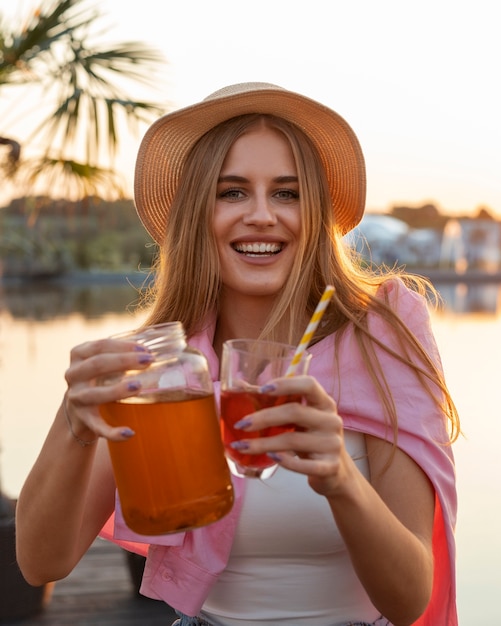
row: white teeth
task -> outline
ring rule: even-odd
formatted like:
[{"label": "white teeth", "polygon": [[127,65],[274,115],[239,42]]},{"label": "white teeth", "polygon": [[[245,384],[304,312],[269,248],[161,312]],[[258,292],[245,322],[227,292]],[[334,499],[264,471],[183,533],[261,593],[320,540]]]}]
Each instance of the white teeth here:
[{"label": "white teeth", "polygon": [[273,254],[279,252],[282,248],[282,244],[274,243],[267,243],[263,242],[259,243],[255,242],[256,243],[239,243],[234,246],[235,250],[242,253],[253,254]]}]

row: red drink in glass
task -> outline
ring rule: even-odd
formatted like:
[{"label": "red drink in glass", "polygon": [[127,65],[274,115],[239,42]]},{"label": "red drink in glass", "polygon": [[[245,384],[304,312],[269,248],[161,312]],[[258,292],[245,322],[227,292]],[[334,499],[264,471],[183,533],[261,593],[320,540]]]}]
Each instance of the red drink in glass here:
[{"label": "red drink in glass", "polygon": [[234,390],[222,390],[221,395],[221,430],[226,456],[239,466],[251,470],[256,470],[256,475],[264,469],[277,465],[275,461],[265,454],[255,455],[233,449],[230,444],[236,440],[267,437],[293,431],[295,427],[291,424],[271,427],[252,432],[235,429],[233,425],[246,416],[259,410],[294,402],[301,402],[301,395],[286,395],[276,396],[252,391]]}]

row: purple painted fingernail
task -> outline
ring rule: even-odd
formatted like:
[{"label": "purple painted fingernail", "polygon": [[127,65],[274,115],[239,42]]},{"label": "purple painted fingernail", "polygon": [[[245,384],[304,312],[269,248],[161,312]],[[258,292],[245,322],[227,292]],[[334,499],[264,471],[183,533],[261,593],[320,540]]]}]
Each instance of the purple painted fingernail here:
[{"label": "purple painted fingernail", "polygon": [[140,389],[141,387],[141,383],[138,381],[129,381],[127,385],[127,389],[130,391],[136,391]]},{"label": "purple painted fingernail", "polygon": [[135,435],[135,431],[127,427],[125,428],[123,428],[120,432],[121,435],[126,438],[129,438]]},{"label": "purple painted fingernail", "polygon": [[134,346],[134,350],[140,352],[147,352],[149,351],[148,348],[143,345],[139,344],[137,344]]},{"label": "purple painted fingernail", "polygon": [[246,417],[234,423],[234,428],[237,429],[244,429],[252,425],[252,421],[250,418]]},{"label": "purple painted fingernail", "polygon": [[154,359],[153,355],[149,354],[143,354],[138,358],[138,362],[141,364],[151,363]]},{"label": "purple painted fingernail", "polygon": [[282,460],[282,456],[274,452],[268,452],[267,455],[269,457],[273,460],[277,462],[281,462]]},{"label": "purple painted fingernail", "polygon": [[269,383],[262,386],[259,391],[262,393],[268,393],[276,390],[277,388],[278,387],[274,384]]},{"label": "purple painted fingernail", "polygon": [[235,441],[230,444],[230,447],[237,450],[247,450],[249,447],[249,443],[245,441],[241,440],[237,440],[239,441]]}]

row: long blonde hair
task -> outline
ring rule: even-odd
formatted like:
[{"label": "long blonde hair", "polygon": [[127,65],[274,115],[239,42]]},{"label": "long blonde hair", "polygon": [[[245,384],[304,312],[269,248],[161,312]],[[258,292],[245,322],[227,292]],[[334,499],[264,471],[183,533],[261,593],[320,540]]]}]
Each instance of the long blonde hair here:
[{"label": "long blonde hair", "polygon": [[[228,151],[236,139],[258,123],[263,123],[284,135],[290,144],[297,167],[301,205],[301,234],[297,253],[287,280],[277,298],[261,337],[295,343],[302,334],[305,317],[311,315],[327,284],[335,285],[335,293],[314,338],[315,342],[334,332],[338,341],[349,324],[353,324],[355,336],[369,374],[376,388],[396,440],[397,418],[395,406],[375,350],[378,345],[414,371],[424,388],[442,408],[450,423],[451,441],[459,435],[459,419],[442,374],[416,338],[391,307],[386,296],[389,284],[400,280],[422,295],[437,293],[427,280],[398,271],[374,271],[363,266],[353,250],[349,248],[336,226],[336,207],[332,207],[328,185],[318,153],[309,138],[297,127],[283,119],[268,115],[250,114],[231,119],[213,128],[198,141],[188,157],[176,196],[169,213],[165,239],[160,247],[152,285],[146,295],[151,308],[146,324],[178,320],[182,321],[188,337],[200,330],[208,315],[217,311],[221,285],[217,250],[212,224],[218,177]],[[370,333],[368,326],[368,312],[378,315],[393,328],[399,342],[400,352],[393,351]],[[440,398],[431,390],[438,387]]]}]

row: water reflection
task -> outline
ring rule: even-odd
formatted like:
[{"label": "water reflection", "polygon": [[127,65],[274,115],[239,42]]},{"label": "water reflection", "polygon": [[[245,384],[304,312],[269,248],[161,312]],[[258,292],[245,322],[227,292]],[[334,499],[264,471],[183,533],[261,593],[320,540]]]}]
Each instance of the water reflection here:
[{"label": "water reflection", "polygon": [[462,283],[445,283],[436,285],[442,297],[445,310],[453,312],[457,314],[480,313],[497,314],[500,304],[500,285],[496,284],[482,284],[474,283],[470,284]]},{"label": "water reflection", "polygon": [[[121,284],[94,284],[74,285],[47,283],[29,283],[22,285],[12,285],[0,286],[0,309],[9,312],[14,318],[41,321],[62,318],[77,312],[87,319],[97,319],[105,313],[116,312],[135,312],[140,302],[140,286],[129,282],[125,278]],[[496,314],[500,308],[500,285],[488,283],[470,283],[449,282],[435,284],[442,298],[443,310],[457,314],[478,313]]]},{"label": "water reflection", "polygon": [[96,319],[109,312],[133,311],[137,308],[139,297],[138,287],[127,283],[119,285],[112,284],[78,285],[68,285],[49,283],[34,283],[0,287],[0,309],[9,312],[14,318],[38,321],[42,321],[63,318],[75,313],[79,313],[87,319]]}]

